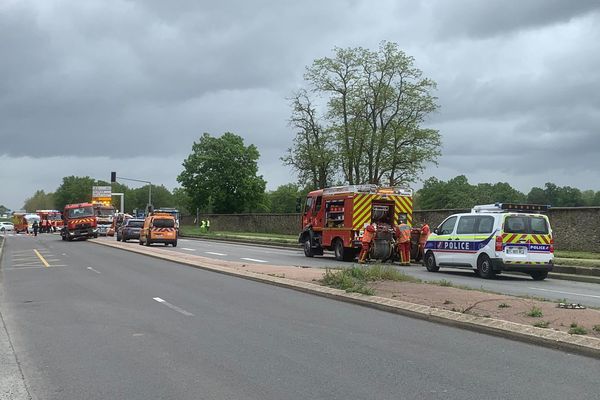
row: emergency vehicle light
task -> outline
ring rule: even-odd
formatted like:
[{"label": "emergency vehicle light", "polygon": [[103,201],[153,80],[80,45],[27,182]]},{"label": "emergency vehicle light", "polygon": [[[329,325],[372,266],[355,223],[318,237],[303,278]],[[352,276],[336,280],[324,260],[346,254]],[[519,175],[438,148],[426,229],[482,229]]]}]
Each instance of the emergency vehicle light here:
[{"label": "emergency vehicle light", "polygon": [[472,210],[473,213],[486,212],[505,212],[509,211],[520,212],[546,212],[550,207],[549,205],[527,204],[505,203],[494,203],[496,204],[480,205],[474,206]]}]

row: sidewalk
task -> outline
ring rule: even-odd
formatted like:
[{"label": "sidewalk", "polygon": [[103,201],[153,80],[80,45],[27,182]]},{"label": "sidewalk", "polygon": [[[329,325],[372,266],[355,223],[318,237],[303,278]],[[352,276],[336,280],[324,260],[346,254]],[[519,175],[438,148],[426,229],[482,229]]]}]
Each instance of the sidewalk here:
[{"label": "sidewalk", "polygon": [[561,349],[600,358],[600,311],[588,309],[584,310],[570,310],[558,308],[556,303],[445,286],[443,282],[433,284],[398,281],[373,281],[371,287],[376,295],[370,296],[322,286],[318,282],[327,271],[319,269],[285,266],[275,266],[227,261],[180,253],[153,247],[145,247],[105,240],[93,240],[92,243],[134,252],[211,271],[279,286],[373,308],[499,336]]}]

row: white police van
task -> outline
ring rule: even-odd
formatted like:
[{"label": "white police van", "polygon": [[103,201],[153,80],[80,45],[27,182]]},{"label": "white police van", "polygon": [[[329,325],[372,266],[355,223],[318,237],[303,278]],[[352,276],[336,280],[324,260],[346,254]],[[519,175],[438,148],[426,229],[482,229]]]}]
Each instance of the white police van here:
[{"label": "white police van", "polygon": [[514,271],[528,274],[535,280],[544,280],[554,266],[554,245],[551,228],[547,216],[541,213],[547,211],[548,206],[520,204],[496,203],[497,204],[475,206],[470,213],[454,214],[445,219],[438,227],[434,229],[425,246],[424,264],[429,272],[437,272],[440,267],[471,268],[483,278],[492,278],[502,271]]}]

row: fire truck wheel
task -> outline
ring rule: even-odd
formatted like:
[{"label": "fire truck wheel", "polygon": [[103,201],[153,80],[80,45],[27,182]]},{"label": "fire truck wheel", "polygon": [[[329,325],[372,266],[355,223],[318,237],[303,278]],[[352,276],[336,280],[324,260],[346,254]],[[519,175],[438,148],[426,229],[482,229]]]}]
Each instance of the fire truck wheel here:
[{"label": "fire truck wheel", "polygon": [[435,272],[439,271],[439,266],[436,265],[435,257],[433,253],[429,252],[425,255],[424,263],[425,262],[426,269],[430,272]]},{"label": "fire truck wheel", "polygon": [[342,240],[338,238],[339,239],[335,239],[334,246],[334,251],[335,259],[338,261],[345,261],[347,256],[345,253],[344,245]]},{"label": "fire truck wheel", "polygon": [[313,250],[311,244],[310,238],[306,238],[306,239],[303,243],[303,247],[305,256],[308,257],[313,257],[314,255]]},{"label": "fire truck wheel", "polygon": [[174,241],[172,244],[173,247],[176,247],[177,245],[177,241]]}]

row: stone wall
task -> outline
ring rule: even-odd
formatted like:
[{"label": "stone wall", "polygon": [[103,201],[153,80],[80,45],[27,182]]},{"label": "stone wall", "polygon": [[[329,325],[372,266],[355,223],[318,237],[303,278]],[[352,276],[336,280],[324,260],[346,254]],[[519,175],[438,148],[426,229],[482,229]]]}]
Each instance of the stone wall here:
[{"label": "stone wall", "polygon": [[[549,210],[548,214],[553,230],[556,248],[560,250],[585,251],[600,252],[600,207],[579,207],[575,208],[553,208]],[[294,235],[299,233],[301,214],[213,214],[211,215],[200,215],[201,219],[209,219],[211,223],[211,230],[287,234]],[[470,211],[462,208],[462,210],[415,210],[412,223],[416,226],[427,221],[432,228],[436,226],[451,214]],[[183,224],[193,224],[194,217],[183,217]]]}]

